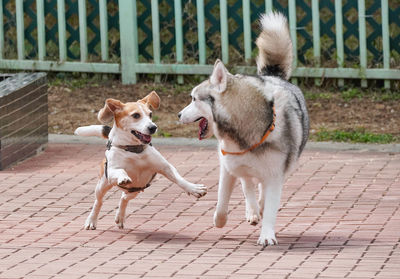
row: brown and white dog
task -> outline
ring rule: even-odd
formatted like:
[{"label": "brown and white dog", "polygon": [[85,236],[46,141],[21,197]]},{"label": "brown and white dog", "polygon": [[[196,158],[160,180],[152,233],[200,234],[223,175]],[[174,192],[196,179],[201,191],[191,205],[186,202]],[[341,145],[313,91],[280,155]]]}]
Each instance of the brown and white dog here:
[{"label": "brown and white dog", "polygon": [[98,119],[104,123],[108,122],[114,119],[114,124],[112,128],[104,125],[94,125],[76,128],[75,134],[82,136],[100,136],[108,139],[107,149],[105,153],[105,159],[101,166],[100,180],[98,181],[95,192],[96,198],[92,210],[85,223],[85,229],[96,229],[98,216],[100,210],[103,202],[103,198],[107,191],[114,186],[119,187],[122,191],[119,207],[116,213],[115,221],[119,228],[123,228],[126,208],[129,200],[135,198],[139,192],[150,186],[150,183],[158,172],[163,175],[171,181],[177,184],[186,192],[198,198],[204,196],[207,191],[205,186],[201,184],[194,184],[186,181],[168,161],[151,145],[151,135],[156,132],[157,127],[152,121],[152,113],[150,109],[158,109],[160,104],[160,97],[153,91],[144,98],[136,102],[121,103],[123,102],[113,99],[107,99],[104,107],[98,112]]}]

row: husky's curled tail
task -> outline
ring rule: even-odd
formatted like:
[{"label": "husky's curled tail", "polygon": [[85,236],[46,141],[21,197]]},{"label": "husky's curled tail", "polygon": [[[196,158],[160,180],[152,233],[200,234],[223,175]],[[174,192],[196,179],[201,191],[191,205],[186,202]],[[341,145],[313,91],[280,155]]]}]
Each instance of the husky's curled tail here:
[{"label": "husky's curled tail", "polygon": [[256,44],[259,49],[259,55],[257,60],[258,75],[277,76],[287,80],[290,78],[292,69],[291,68],[293,59],[292,48],[292,42],[291,40],[286,17],[282,13],[272,12],[273,13],[264,14],[260,19],[260,23],[262,31],[256,41]]}]

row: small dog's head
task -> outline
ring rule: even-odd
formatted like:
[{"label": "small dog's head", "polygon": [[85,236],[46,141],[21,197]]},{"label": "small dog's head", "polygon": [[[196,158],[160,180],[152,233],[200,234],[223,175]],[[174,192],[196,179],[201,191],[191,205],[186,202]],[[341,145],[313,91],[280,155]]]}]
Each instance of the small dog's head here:
[{"label": "small dog's head", "polygon": [[213,135],[214,115],[213,111],[218,104],[223,94],[227,89],[228,81],[232,76],[221,61],[218,58],[214,66],[213,72],[208,80],[204,81],[193,89],[191,93],[192,102],[181,111],[178,115],[179,118],[182,123],[190,123],[199,121],[199,129],[198,136],[200,140],[208,138]]},{"label": "small dog's head", "polygon": [[155,133],[158,127],[152,122],[152,111],[149,109],[158,109],[160,105],[160,99],[156,92],[153,91],[142,99],[136,102],[121,103],[121,101],[113,99],[107,99],[103,108],[98,112],[98,120],[103,123],[107,123],[114,119],[116,126],[122,130],[131,134],[136,142],[140,142],[142,144],[147,144],[151,142],[151,135]]}]

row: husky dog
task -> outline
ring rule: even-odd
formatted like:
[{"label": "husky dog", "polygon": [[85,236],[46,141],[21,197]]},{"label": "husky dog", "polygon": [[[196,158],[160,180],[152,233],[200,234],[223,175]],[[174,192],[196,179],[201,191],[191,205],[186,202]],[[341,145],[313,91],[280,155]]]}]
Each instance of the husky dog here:
[{"label": "husky dog", "polygon": [[[257,243],[264,246],[277,244],[274,228],[285,176],[292,170],[304,148],[309,135],[309,119],[304,98],[300,89],[287,81],[291,76],[292,54],[292,45],[286,19],[281,13],[270,13],[260,18],[262,31],[256,42],[259,49],[257,61],[258,76],[230,74],[221,61],[217,60],[210,78],[197,86],[191,92],[192,102],[178,114],[181,122],[188,123],[199,121],[199,140],[205,139],[215,135],[219,144],[220,175],[217,206],[214,216],[214,225],[220,228],[226,224],[229,200],[236,180],[240,179],[246,202],[246,220],[254,226],[262,219],[262,229]],[[255,184],[259,187],[259,198],[257,204]]]}]

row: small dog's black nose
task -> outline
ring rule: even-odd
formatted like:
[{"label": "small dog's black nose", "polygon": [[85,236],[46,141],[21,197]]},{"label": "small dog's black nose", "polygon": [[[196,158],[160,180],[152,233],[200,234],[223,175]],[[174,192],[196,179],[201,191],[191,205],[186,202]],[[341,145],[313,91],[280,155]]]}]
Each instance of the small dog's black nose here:
[{"label": "small dog's black nose", "polygon": [[150,133],[150,134],[154,134],[156,132],[157,128],[157,126],[155,125],[151,125],[153,126],[149,126],[148,129]]},{"label": "small dog's black nose", "polygon": [[178,118],[180,119],[182,114],[180,111],[178,114]]}]

